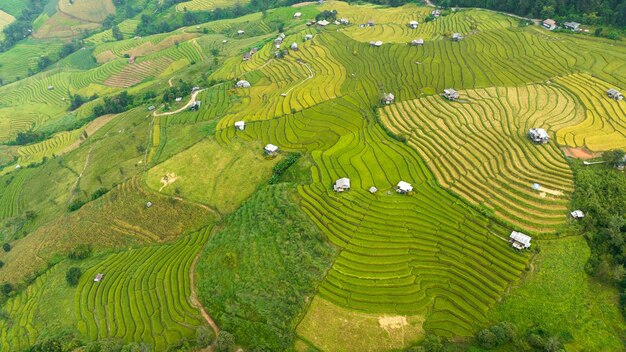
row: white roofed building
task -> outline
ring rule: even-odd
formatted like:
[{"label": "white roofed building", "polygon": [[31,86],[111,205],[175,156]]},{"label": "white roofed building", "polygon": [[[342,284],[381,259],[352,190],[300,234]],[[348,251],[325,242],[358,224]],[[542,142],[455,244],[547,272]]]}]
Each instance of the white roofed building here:
[{"label": "white roofed building", "polygon": [[241,80],[237,82],[236,85],[237,88],[247,88],[251,87],[251,85],[248,81],[244,80]]},{"label": "white roofed building", "polygon": [[409,23],[409,27],[413,29],[417,29],[417,28],[419,24],[417,21],[410,21]]},{"label": "white roofed building", "polygon": [[242,132],[245,128],[245,121],[236,121],[234,125],[235,125],[235,126],[238,130],[242,130]]},{"label": "white roofed building", "polygon": [[275,145],[271,144],[267,144],[264,148],[265,153],[269,155],[272,155],[278,152],[279,148]]},{"label": "white roofed building", "polygon": [[322,21],[318,21],[317,24],[321,26],[326,26],[331,22],[329,22],[325,20],[320,20]]},{"label": "white roofed building", "polygon": [[413,189],[412,185],[404,181],[400,181],[397,185],[397,187],[396,191],[399,193],[405,194],[412,191]]},{"label": "white roofed building", "polygon": [[449,100],[456,100],[460,98],[459,93],[455,90],[451,88],[447,89],[444,89],[443,96]]},{"label": "white roofed building", "polygon": [[530,130],[529,128],[528,136],[534,143],[538,143],[543,144],[548,143],[550,138],[547,132],[542,128],[531,128]]},{"label": "white roofed building", "polygon": [[293,17],[296,18],[300,18],[302,15],[302,13],[300,12],[296,12]]},{"label": "white roofed building", "polygon": [[623,95],[616,89],[612,88],[608,90],[607,91],[607,95],[611,98],[615,99],[616,100],[623,100]]},{"label": "white roofed building", "polygon": [[510,239],[511,245],[515,248],[520,250],[529,248],[531,245],[531,237],[520,232],[514,231],[510,234]]},{"label": "white roofed building", "polygon": [[333,186],[334,191],[337,192],[343,192],[350,189],[350,179],[348,178],[341,178],[337,180]]},{"label": "white roofed building", "polygon": [[570,213],[570,214],[573,219],[580,219],[584,218],[585,214],[580,210],[575,210]]},{"label": "white roofed building", "polygon": [[411,45],[416,46],[422,45],[424,44],[424,40],[421,38],[419,38],[411,41]]}]

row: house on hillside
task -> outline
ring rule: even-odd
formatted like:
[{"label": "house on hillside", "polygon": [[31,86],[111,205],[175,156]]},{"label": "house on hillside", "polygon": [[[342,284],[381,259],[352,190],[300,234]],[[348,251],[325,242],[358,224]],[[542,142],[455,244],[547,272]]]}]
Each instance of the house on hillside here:
[{"label": "house on hillside", "polygon": [[311,40],[313,37],[313,35],[311,34],[306,34],[304,38],[305,41]]},{"label": "house on hillside", "polygon": [[330,22],[329,22],[325,20],[322,20],[317,22],[318,25],[323,27],[327,26]]},{"label": "house on hillside", "polygon": [[375,186],[373,186],[369,188],[369,191],[371,194],[375,194],[378,190]]},{"label": "house on hillside", "polygon": [[408,183],[404,181],[400,181],[397,185],[396,191],[399,193],[404,194],[411,192],[413,189],[413,187]]},{"label": "house on hillside", "polygon": [[581,30],[580,27],[581,24],[576,22],[565,22],[563,26],[565,27],[563,28],[569,29],[575,32],[579,32]]},{"label": "house on hillside", "polygon": [[276,146],[272,144],[267,144],[264,148],[265,153],[268,155],[274,155],[278,152],[279,148]]},{"label": "house on hillside", "polygon": [[442,95],[449,100],[455,100],[459,99],[459,93],[455,90],[451,88],[447,89],[444,89],[444,91]]},{"label": "house on hillside", "polygon": [[439,17],[441,15],[441,11],[438,9],[436,9],[432,11],[431,14],[432,15],[435,17]]},{"label": "house on hillside", "polygon": [[381,41],[370,41],[370,45],[376,47],[381,47],[383,44],[383,42]]},{"label": "house on hillside", "polygon": [[236,121],[235,124],[234,123],[236,129],[243,131],[245,128],[245,122],[243,121]]},{"label": "house on hillside", "polygon": [[103,278],[103,274],[101,273],[97,273],[99,274],[96,274],[94,278],[94,282],[101,282]]},{"label": "house on hillside", "polygon": [[585,214],[580,210],[575,210],[570,213],[570,214],[573,219],[580,219],[584,218]]},{"label": "house on hillside", "polygon": [[249,53],[245,53],[243,56],[243,61],[248,61],[251,57],[252,55]]},{"label": "house on hillside", "polygon": [[531,237],[524,234],[520,232],[514,231],[510,234],[510,242],[513,247],[519,250],[526,249],[530,247],[531,245]]},{"label": "house on hillside", "polygon": [[293,17],[296,19],[297,19],[301,18],[302,14],[301,12],[296,12]]},{"label": "house on hillside", "polygon": [[417,38],[419,39],[412,40],[411,43],[412,46],[419,46],[424,44],[424,40],[421,38]]},{"label": "house on hillside", "polygon": [[388,105],[394,102],[395,98],[395,96],[391,93],[384,93],[382,99],[385,104]]},{"label": "house on hillside", "polygon": [[459,33],[453,33],[451,37],[452,42],[453,41],[457,41],[458,42],[464,39],[464,37]]},{"label": "house on hillside", "polygon": [[298,49],[298,44],[295,42],[293,42],[290,47],[291,49],[292,50],[297,51]]},{"label": "house on hillside", "polygon": [[555,20],[551,19],[547,19],[542,22],[542,26],[547,29],[549,30],[553,30],[557,28],[557,24]]},{"label": "house on hillside", "polygon": [[236,83],[236,88],[249,88],[251,85],[248,81],[244,80],[241,80]]},{"label": "house on hillside", "polygon": [[350,189],[350,179],[348,178],[341,178],[337,180],[333,186],[334,191],[337,192],[342,192],[346,191]]},{"label": "house on hillside", "polygon": [[50,85],[46,88],[49,90],[54,90],[54,86]]},{"label": "house on hillside", "polygon": [[339,20],[340,24],[344,25],[348,25],[350,23],[348,19],[346,18],[342,18]]},{"label": "house on hillside", "polygon": [[417,21],[410,21],[409,23],[409,27],[412,29],[417,29],[417,28],[419,24]]},{"label": "house on hillside", "polygon": [[607,91],[607,95],[611,98],[620,101],[618,100],[623,100],[623,96],[621,92],[620,92],[616,89],[615,89],[612,88]]},{"label": "house on hillside", "polygon": [[157,108],[153,105],[152,105],[148,107],[148,110],[151,111],[155,110]]},{"label": "house on hillside", "polygon": [[242,35],[246,32],[243,30],[238,30],[237,33],[238,35]]},{"label": "house on hillside", "polygon": [[375,24],[373,20],[371,20],[367,22],[366,25],[370,27],[373,27]]},{"label": "house on hillside", "polygon": [[192,103],[189,108],[190,111],[196,111],[200,108],[201,104],[201,101],[199,100]]},{"label": "house on hillside", "polygon": [[550,138],[547,132],[542,128],[531,128],[528,133],[528,137],[535,143],[541,144],[545,144],[548,143]]}]

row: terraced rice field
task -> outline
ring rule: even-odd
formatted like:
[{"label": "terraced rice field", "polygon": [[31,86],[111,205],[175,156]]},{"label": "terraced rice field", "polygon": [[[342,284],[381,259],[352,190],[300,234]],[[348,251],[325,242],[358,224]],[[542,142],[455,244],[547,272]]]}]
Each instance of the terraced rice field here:
[{"label": "terraced rice field", "polygon": [[156,76],[161,72],[167,68],[172,61],[169,58],[164,57],[152,60],[148,60],[126,65],[119,73],[111,76],[103,82],[104,84],[111,87],[122,88],[130,87],[139,83],[148,78]]},{"label": "terraced rice field", "polygon": [[176,6],[176,10],[180,12],[187,11],[205,11],[212,10],[218,8],[229,8],[234,6],[235,4],[244,5],[250,1],[248,0],[239,0],[235,1],[229,0],[193,0],[189,1],[183,2]]},{"label": "terraced rice field", "polygon": [[100,0],[96,1],[90,0],[75,0],[70,3],[69,1],[58,1],[58,11],[67,15],[73,18],[79,19],[86,22],[95,22],[100,23],[109,15],[115,13],[115,6],[112,0]]},{"label": "terraced rice field", "polygon": [[[544,85],[530,85],[517,88],[494,88],[460,91],[462,102],[451,103],[439,96],[432,96],[405,102],[384,108],[381,115],[387,126],[396,133],[406,135],[410,143],[423,157],[442,185],[474,203],[495,210],[496,214],[518,228],[540,232],[549,232],[565,222],[569,201],[569,195],[573,190],[572,172],[556,144],[535,145],[525,136],[530,128],[545,128],[553,138],[561,128],[578,123],[583,120],[584,111],[576,102],[575,97],[560,89]],[[532,183],[538,183],[548,189],[563,192],[561,197],[531,189]]]},{"label": "terraced rice field", "polygon": [[61,153],[78,139],[82,132],[82,128],[68,132],[61,132],[42,142],[18,148],[18,152],[20,156],[18,160],[18,164],[25,166],[31,163],[39,162],[44,158],[50,158]]},{"label": "terraced rice field", "polygon": [[5,185],[0,191],[0,220],[2,220],[19,215],[24,209],[24,201],[22,195],[24,190],[22,186],[27,178],[27,173],[22,171],[13,174],[10,183]]},{"label": "terraced rice field", "polygon": [[[76,291],[75,300],[75,308],[78,330],[89,339],[98,339],[113,338],[128,342],[133,341],[142,341],[151,345],[156,350],[163,350],[184,338],[195,338],[195,329],[205,323],[197,310],[191,305],[189,298],[191,293],[189,272],[193,259],[209,237],[210,227],[183,237],[174,244],[130,250],[108,256],[84,273]],[[100,282],[94,282],[93,277],[98,273],[104,273],[104,279]]]},{"label": "terraced rice field", "polygon": [[599,79],[586,74],[576,74],[558,78],[554,82],[576,95],[580,100],[585,109],[585,120],[578,124],[560,129],[557,134],[557,139],[560,144],[576,147],[585,147],[596,152],[614,149],[626,149],[626,101],[617,101],[608,97],[606,91],[614,86]]},{"label": "terraced rice field", "polygon": [[[15,17],[1,10],[0,11],[0,32],[1,32],[4,27],[11,23],[15,20]],[[5,34],[1,33],[0,34],[0,39],[3,39],[4,35]]]}]

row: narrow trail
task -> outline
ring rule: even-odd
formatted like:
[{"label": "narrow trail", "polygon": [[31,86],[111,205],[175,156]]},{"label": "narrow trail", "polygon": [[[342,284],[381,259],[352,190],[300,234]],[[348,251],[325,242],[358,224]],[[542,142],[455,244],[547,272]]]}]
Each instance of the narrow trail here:
[{"label": "narrow trail", "polygon": [[293,86],[289,89],[282,94],[287,94],[295,88],[302,84],[308,80],[314,77],[314,72],[306,63],[302,65],[305,66],[308,70],[310,72],[309,76],[297,84]]},{"label": "narrow trail", "polygon": [[88,166],[93,147],[91,147],[89,151],[85,160],[84,166],[77,178],[70,191],[70,198],[68,202],[69,203],[71,203],[74,197],[73,195],[74,191],[78,185],[79,182],[83,174]]},{"label": "narrow trail", "polygon": [[168,81],[168,86],[171,87],[173,86],[172,79],[171,77]]},{"label": "narrow trail", "polygon": [[195,286],[195,275],[194,275],[197,262],[201,256],[202,250],[200,250],[194,259],[191,266],[189,273],[191,290],[191,294],[189,298],[192,305],[193,306],[200,310],[201,314],[206,321],[211,327],[216,337],[219,335],[220,329],[214,321],[205,310],[204,308],[198,299]]},{"label": "narrow trail", "polygon": [[172,115],[183,111],[189,108],[192,104],[196,102],[196,98],[198,94],[207,89],[201,89],[203,90],[194,91],[196,92],[192,93],[191,97],[188,103],[184,106],[174,111],[167,112],[161,113],[154,112],[153,115],[155,117]]}]

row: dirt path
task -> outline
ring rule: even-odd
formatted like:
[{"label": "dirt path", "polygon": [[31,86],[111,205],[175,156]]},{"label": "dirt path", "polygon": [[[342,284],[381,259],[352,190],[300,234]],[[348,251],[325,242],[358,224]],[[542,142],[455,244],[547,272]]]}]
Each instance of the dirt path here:
[{"label": "dirt path", "polygon": [[168,86],[171,87],[173,86],[172,79],[171,77],[168,81]]},{"label": "dirt path", "polygon": [[201,249],[194,259],[191,266],[189,274],[190,280],[191,290],[191,294],[189,298],[192,305],[193,306],[200,310],[201,314],[203,317],[211,327],[214,332],[216,338],[221,330],[214,321],[208,314],[198,299],[195,287],[195,275],[194,275],[197,262],[201,255],[202,251]]},{"label": "dirt path", "polygon": [[308,80],[314,77],[314,73],[311,69],[307,64],[303,64],[308,70],[310,72],[309,76],[297,84],[293,86],[285,92],[282,94],[287,94],[291,91],[298,86],[302,84]]},{"label": "dirt path", "polygon": [[189,108],[192,104],[196,102],[196,98],[199,93],[205,90],[206,89],[201,89],[203,90],[194,91],[196,92],[192,93],[191,97],[188,103],[184,106],[174,111],[167,112],[161,113],[157,113],[156,110],[153,114],[155,117],[172,115],[183,111]]},{"label": "dirt path", "polygon": [[70,193],[70,198],[67,204],[71,203],[74,197],[73,195],[74,191],[78,185],[79,182],[83,174],[88,166],[91,154],[93,147],[91,147],[86,157],[83,169],[82,169],[75,182],[71,188]]}]

